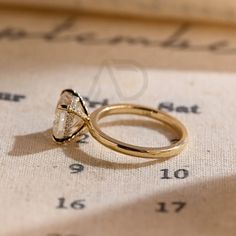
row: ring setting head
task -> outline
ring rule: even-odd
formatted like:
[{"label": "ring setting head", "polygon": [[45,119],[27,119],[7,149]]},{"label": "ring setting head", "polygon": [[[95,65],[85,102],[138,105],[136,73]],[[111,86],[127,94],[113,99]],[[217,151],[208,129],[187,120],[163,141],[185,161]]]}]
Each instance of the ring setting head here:
[{"label": "ring setting head", "polygon": [[89,118],[88,112],[83,99],[79,94],[79,93],[71,89],[65,89],[67,90],[63,90],[61,94],[58,102],[56,108],[55,115],[55,119],[53,123],[53,140],[59,143],[65,143],[70,141],[78,135],[79,135],[82,130],[86,127],[86,122]]}]

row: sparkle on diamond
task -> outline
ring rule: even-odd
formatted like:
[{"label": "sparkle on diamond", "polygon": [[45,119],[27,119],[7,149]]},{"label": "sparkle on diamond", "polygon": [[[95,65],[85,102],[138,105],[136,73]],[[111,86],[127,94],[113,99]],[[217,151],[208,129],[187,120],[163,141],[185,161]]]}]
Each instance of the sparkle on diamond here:
[{"label": "sparkle on diamond", "polygon": [[71,108],[79,113],[85,114],[84,113],[84,111],[80,102],[80,100],[78,97],[67,91],[64,91],[61,95],[59,100],[55,114],[55,118],[53,126],[53,133],[54,137],[58,139],[62,139],[67,138],[73,135],[77,130],[81,128],[84,123],[82,119],[79,116],[72,113],[68,113],[67,110],[59,109],[62,105],[71,106]]}]

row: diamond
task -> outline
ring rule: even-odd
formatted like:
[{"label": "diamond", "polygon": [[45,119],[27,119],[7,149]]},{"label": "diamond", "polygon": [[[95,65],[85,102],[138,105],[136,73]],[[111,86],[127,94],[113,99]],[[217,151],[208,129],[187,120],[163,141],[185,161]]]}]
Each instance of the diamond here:
[{"label": "diamond", "polygon": [[[55,119],[53,125],[53,135],[55,140],[61,142],[65,141],[71,138],[81,130],[85,124],[84,123],[83,119],[80,117],[84,117],[88,115],[88,113],[83,101],[82,97],[76,92],[72,90],[68,89],[63,91],[58,102],[55,114]],[[68,107],[69,108],[76,112],[77,114],[68,111]]]},{"label": "diamond", "polygon": [[66,118],[67,114],[67,111],[59,110],[57,110],[55,115],[55,119],[53,125],[53,135],[58,139],[62,139],[64,138]]}]

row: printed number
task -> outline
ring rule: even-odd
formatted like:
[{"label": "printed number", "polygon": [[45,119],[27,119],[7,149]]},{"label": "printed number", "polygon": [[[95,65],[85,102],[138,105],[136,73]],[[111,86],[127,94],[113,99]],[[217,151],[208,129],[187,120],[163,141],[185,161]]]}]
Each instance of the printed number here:
[{"label": "printed number", "polygon": [[84,144],[88,143],[88,140],[86,140],[90,137],[89,136],[88,134],[82,134],[80,137],[80,138],[77,143],[81,143]]},{"label": "printed number", "polygon": [[71,208],[76,210],[80,210],[85,208],[85,200],[83,199],[76,200],[67,205],[66,203],[66,199],[64,198],[58,198],[58,202],[59,200],[57,207],[55,208],[60,209],[66,209]]},{"label": "printed number", "polygon": [[169,206],[166,202],[159,202],[157,203],[158,207],[157,209],[156,207],[156,212],[166,213],[170,211],[171,209],[170,205],[173,206],[174,206],[174,212],[178,213],[186,206],[186,202],[171,202]]},{"label": "printed number", "polygon": [[174,179],[172,178],[180,179],[184,179],[188,177],[189,175],[189,171],[186,169],[179,169],[173,172],[173,174],[170,173],[169,169],[162,169],[160,170],[162,173],[161,179]]},{"label": "printed number", "polygon": [[73,174],[81,172],[84,170],[84,166],[80,164],[76,164],[78,163],[74,164],[71,164],[69,167],[72,171],[69,173]]}]

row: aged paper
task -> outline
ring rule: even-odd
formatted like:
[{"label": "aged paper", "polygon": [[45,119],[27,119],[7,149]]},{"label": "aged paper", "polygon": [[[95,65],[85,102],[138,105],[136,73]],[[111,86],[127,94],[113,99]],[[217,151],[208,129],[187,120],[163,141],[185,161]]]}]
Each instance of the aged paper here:
[{"label": "aged paper", "polygon": [[193,20],[202,21],[236,23],[236,2],[233,0],[217,0],[211,1],[197,0],[199,1],[191,0],[151,0],[99,0],[101,1],[93,0],[56,0],[45,0],[41,1],[33,0],[0,0],[0,3],[8,6],[45,8],[58,9],[63,9],[75,11],[80,11],[112,14],[144,17],[149,18],[183,19],[189,21]]},{"label": "aged paper", "polygon": [[[235,88],[236,30],[230,27],[210,27],[198,25],[187,25],[158,22],[149,22],[85,16],[43,14],[35,12],[2,11],[0,15],[0,130],[1,134],[0,145],[0,236],[116,236],[171,235],[196,236],[218,236],[223,235],[234,236],[236,232],[236,173]],[[81,138],[80,142],[66,146],[59,146],[52,142],[50,138],[55,106],[61,90],[66,88],[77,89],[85,99],[90,111],[106,104],[121,102],[132,102],[162,109],[179,118],[186,126],[189,132],[189,144],[182,154],[167,161],[160,162],[138,159],[113,152],[95,141],[91,136],[84,134]],[[137,117],[129,117],[109,120],[103,123],[103,130],[113,136],[127,142],[144,146],[161,146],[167,144],[169,137],[162,128]]]}]

